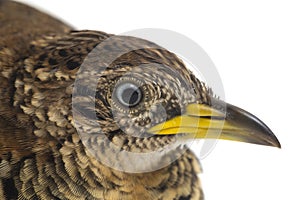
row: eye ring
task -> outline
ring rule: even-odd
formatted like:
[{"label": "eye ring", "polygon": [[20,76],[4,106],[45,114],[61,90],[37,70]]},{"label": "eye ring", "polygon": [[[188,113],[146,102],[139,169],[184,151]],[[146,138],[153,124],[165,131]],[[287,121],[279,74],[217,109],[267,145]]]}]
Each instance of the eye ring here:
[{"label": "eye ring", "polygon": [[143,95],[141,90],[138,86],[134,84],[129,82],[125,82],[117,86],[116,90],[115,91],[116,99],[124,106],[129,107],[133,107],[139,104],[141,101]]}]

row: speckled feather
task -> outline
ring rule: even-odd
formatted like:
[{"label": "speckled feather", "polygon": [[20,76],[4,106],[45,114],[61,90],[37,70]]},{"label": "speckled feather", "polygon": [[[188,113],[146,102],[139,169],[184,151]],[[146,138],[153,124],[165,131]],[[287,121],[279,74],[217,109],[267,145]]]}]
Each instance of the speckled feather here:
[{"label": "speckled feather", "polygon": [[[200,183],[197,176],[200,171],[198,160],[190,150],[186,151],[180,158],[168,166],[154,172],[132,174],[114,170],[100,163],[86,148],[74,127],[74,122],[72,112],[72,95],[75,77],[79,67],[87,55],[99,44],[112,35],[96,31],[72,31],[70,27],[51,17],[25,5],[9,1],[1,0],[0,5],[0,134],[0,199],[99,199],[118,200],[145,199],[178,200],[190,199],[195,200],[203,199]],[[130,67],[152,62],[170,65],[192,83],[201,102],[209,104],[210,91],[189,72],[175,55],[163,49],[149,49],[133,51],[119,58],[104,73],[98,87],[96,106],[99,123],[112,142],[120,146],[127,151],[138,152],[145,152],[154,150],[176,139],[171,136],[158,136],[142,139],[124,134],[116,124],[111,114],[112,103],[109,98],[110,86],[114,84],[116,79],[124,75]],[[160,88],[161,101],[167,106],[173,95],[164,94],[168,90]],[[150,126],[145,113],[142,121],[138,119],[142,112],[137,112],[136,123],[145,127]],[[147,89],[151,94],[159,91],[153,86],[149,85]],[[126,118],[120,114],[118,123],[126,125]],[[100,147],[105,152],[105,145],[100,142]],[[137,131],[133,126],[132,131]]]}]

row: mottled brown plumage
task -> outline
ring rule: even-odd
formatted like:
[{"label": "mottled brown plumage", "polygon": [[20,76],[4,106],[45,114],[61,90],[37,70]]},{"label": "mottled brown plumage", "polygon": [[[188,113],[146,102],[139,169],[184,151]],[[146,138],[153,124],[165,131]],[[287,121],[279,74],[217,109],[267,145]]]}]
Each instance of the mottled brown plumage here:
[{"label": "mottled brown plumage", "polygon": [[[130,51],[119,57],[104,68],[97,55],[97,46],[113,36],[103,32],[93,31],[71,31],[71,28],[59,21],[30,7],[10,1],[0,0],[0,152],[0,199],[107,199],[118,200],[145,199],[178,200],[188,199],[195,200],[204,199],[198,176],[200,168],[197,158],[190,150],[183,151],[179,148],[171,151],[182,154],[175,161],[154,171],[133,173],[111,168],[100,161],[103,156],[112,162],[121,158],[118,152],[111,152],[110,147],[111,143],[119,147],[121,151],[146,153],[156,151],[172,143],[179,138],[175,135],[152,135],[147,131],[155,125],[180,115],[184,106],[193,103],[211,106],[211,93],[184,65],[174,54],[150,42],[132,38],[126,43],[112,43],[101,48],[112,51],[123,48],[136,47],[142,42],[148,48]],[[127,82],[139,85],[143,93],[141,102],[137,105],[126,107],[115,96],[114,89]],[[272,135],[262,142],[250,140],[248,142],[278,146]],[[79,68],[83,63],[92,71],[78,74]],[[162,66],[168,66],[179,76],[174,76]],[[159,110],[158,103],[166,109],[165,117]],[[96,92],[90,91],[90,87],[95,82]],[[159,64],[159,70],[153,70],[153,63]],[[90,100],[95,96],[95,105],[91,107]],[[167,160],[172,158],[167,154],[161,160]],[[100,135],[108,137],[107,141],[102,140]],[[184,86],[182,79],[192,87]],[[147,137],[137,137],[144,133]],[[77,78],[77,87],[73,86]],[[119,168],[124,167],[121,161]],[[75,120],[75,115],[81,116]],[[92,116],[93,109],[96,117]],[[91,60],[86,58],[91,55]],[[152,117],[151,110],[155,113]],[[78,131],[85,133],[80,135]],[[91,79],[95,75],[96,79]]]},{"label": "mottled brown plumage", "polygon": [[[197,175],[200,171],[198,162],[195,157],[190,151],[171,165],[154,172],[142,174],[130,174],[111,169],[103,165],[87,153],[79,138],[72,124],[71,102],[72,86],[77,69],[87,54],[98,44],[110,35],[102,32],[88,31],[70,32],[71,28],[36,10],[21,4],[7,1],[1,1],[0,6],[0,35],[0,83],[1,100],[0,111],[0,152],[1,158],[0,171],[0,199],[6,199],[109,199],[180,199],[194,197],[190,199],[201,199],[202,195]],[[149,54],[149,58],[143,58],[147,52],[141,52],[132,58],[121,58],[120,65],[125,62],[135,64],[152,59],[156,61],[155,54]],[[137,142],[136,146],[128,144],[124,148],[139,149]],[[109,110],[101,110],[109,115]],[[117,132],[116,128],[112,126],[113,131]],[[116,76],[122,76],[121,71]]]}]

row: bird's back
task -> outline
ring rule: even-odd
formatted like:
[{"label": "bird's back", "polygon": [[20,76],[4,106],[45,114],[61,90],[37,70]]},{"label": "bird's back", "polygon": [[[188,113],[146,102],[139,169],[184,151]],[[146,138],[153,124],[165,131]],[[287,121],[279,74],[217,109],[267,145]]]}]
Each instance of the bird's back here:
[{"label": "bird's back", "polygon": [[55,19],[31,7],[13,1],[5,0],[0,0],[0,75],[1,73],[0,80],[0,109],[1,117],[8,119],[14,123],[16,119],[12,113],[8,113],[14,108],[11,102],[13,86],[12,83],[18,69],[24,66],[24,60],[30,55],[32,51],[30,43],[33,41],[48,35],[55,34],[63,34],[70,31],[70,27]]},{"label": "bird's back", "polygon": [[13,105],[14,92],[15,88],[14,85],[18,70],[23,67],[25,59],[30,56],[31,52],[30,43],[35,40],[46,35],[67,33],[70,29],[70,27],[51,17],[31,7],[15,2],[7,0],[1,0],[0,3],[0,199],[16,199],[18,195],[16,183],[14,177],[26,158],[32,156],[31,147],[35,140],[30,132],[31,131],[30,120],[22,117],[22,113],[17,106]]}]

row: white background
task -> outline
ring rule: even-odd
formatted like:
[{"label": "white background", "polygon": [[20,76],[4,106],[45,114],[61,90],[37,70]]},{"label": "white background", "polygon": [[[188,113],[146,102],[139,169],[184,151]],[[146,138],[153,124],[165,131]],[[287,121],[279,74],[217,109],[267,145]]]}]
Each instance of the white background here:
[{"label": "white background", "polygon": [[272,129],[279,139],[282,145],[282,149],[234,142],[220,141],[211,154],[201,161],[204,171],[201,177],[207,200],[254,200],[280,200],[284,199],[293,200],[299,200],[300,161],[300,134],[298,126],[300,123],[299,72],[295,69],[300,67],[300,6],[296,0],[274,1],[261,0],[243,1],[234,0],[222,1],[161,1],[156,0],[146,1],[134,0],[122,1],[93,1],[89,0],[81,1],[63,1],[29,0],[24,2],[34,5],[55,15],[79,29],[94,29],[116,34],[140,28],[160,28],[169,29],[183,34],[195,41],[207,52],[217,67],[225,87],[226,101],[250,111],[264,121]]}]

